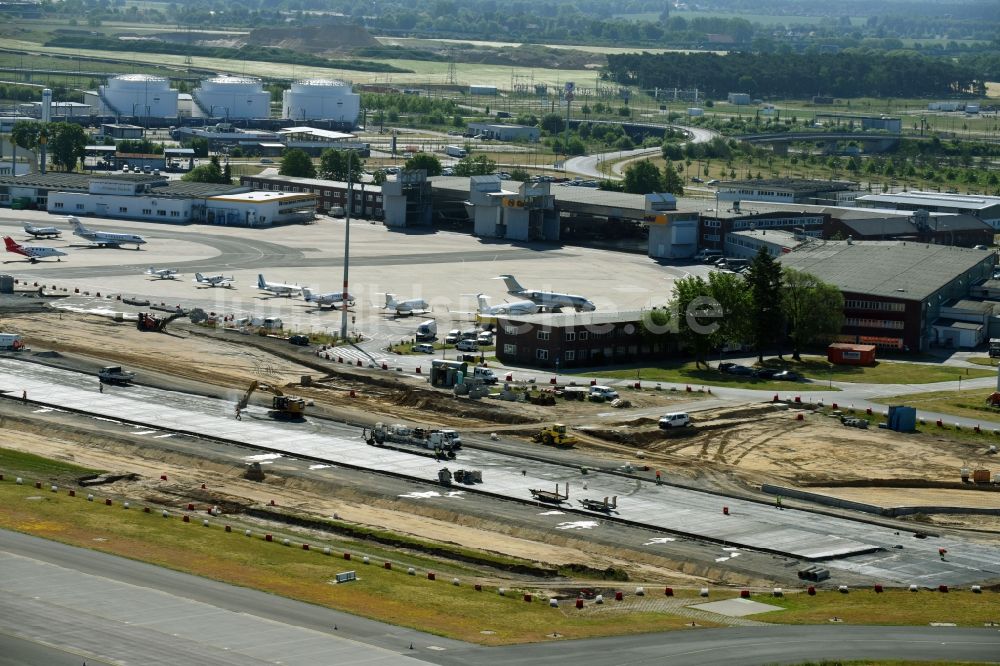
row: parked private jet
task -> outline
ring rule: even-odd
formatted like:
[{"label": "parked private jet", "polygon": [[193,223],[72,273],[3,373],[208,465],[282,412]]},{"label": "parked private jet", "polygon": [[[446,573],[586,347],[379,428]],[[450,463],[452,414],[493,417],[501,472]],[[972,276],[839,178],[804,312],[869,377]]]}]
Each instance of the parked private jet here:
[{"label": "parked private jet", "polygon": [[4,240],[7,252],[24,256],[32,264],[36,263],[41,259],[49,257],[56,257],[57,261],[62,261],[59,257],[66,256],[66,253],[55,248],[34,246],[24,246],[17,243],[9,236],[5,236]]},{"label": "parked private jet", "polygon": [[410,299],[402,301],[397,301],[395,294],[385,293],[385,304],[382,309],[394,310],[397,315],[409,315],[418,312],[425,312],[429,310],[430,306],[425,300],[418,298]]},{"label": "parked private jet", "polygon": [[62,231],[56,227],[52,226],[46,227],[36,227],[30,223],[26,222],[23,225],[24,231],[35,238],[56,238],[61,236]]},{"label": "parked private jet", "polygon": [[178,275],[178,271],[175,269],[164,268],[159,270],[152,266],[151,266],[145,271],[145,275],[151,276],[160,279],[175,279]]},{"label": "parked private jet", "polygon": [[259,274],[257,285],[258,289],[272,293],[279,296],[288,295],[290,298],[293,293],[299,293],[303,290],[300,286],[280,283],[267,282],[262,274]]},{"label": "parked private jet", "polygon": [[[309,288],[303,288],[302,291],[305,302],[315,303],[320,308],[325,305],[329,305],[335,308],[340,306],[344,303],[343,292],[333,292],[322,294],[315,293]],[[353,307],[355,304],[355,297],[348,292],[347,303],[348,307]]]},{"label": "parked private jet", "polygon": [[596,307],[593,302],[583,296],[554,292],[541,291],[524,288],[512,275],[502,275],[497,279],[503,279],[508,288],[508,293],[517,296],[527,299],[546,310],[558,310],[562,308],[573,308],[577,311],[594,311]]},{"label": "parked private jet", "polygon": [[195,281],[199,286],[208,287],[217,287],[232,288],[232,284],[234,280],[233,276],[226,277],[221,274],[216,275],[206,276],[200,273],[195,273]]},{"label": "parked private jet", "polygon": [[117,233],[94,231],[88,229],[82,224],[78,218],[71,216],[69,221],[73,228],[73,234],[90,241],[94,243],[99,247],[119,247],[123,245],[135,245],[136,250],[140,249],[140,245],[147,243],[142,237],[134,234]]},{"label": "parked private jet", "polygon": [[479,307],[478,314],[491,316],[502,315],[514,315],[535,314],[542,308],[531,300],[524,300],[504,303],[496,305],[490,305],[488,297],[482,294],[477,294],[477,298]]}]

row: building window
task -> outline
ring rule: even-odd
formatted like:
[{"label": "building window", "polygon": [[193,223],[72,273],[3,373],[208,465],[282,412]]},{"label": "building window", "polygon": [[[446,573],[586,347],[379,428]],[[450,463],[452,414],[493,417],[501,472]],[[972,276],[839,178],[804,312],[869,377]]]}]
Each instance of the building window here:
[{"label": "building window", "polygon": [[84,208],[84,204],[80,203],[79,203],[77,204],[76,205],[76,210],[83,210]]},{"label": "building window", "polygon": [[575,360],[575,351],[571,350],[569,350],[564,352],[564,357],[565,361],[569,362]]},{"label": "building window", "polygon": [[119,213],[127,213],[128,211],[127,207],[122,206],[124,207],[119,207]]},{"label": "building window", "polygon": [[567,331],[565,335],[565,339],[568,343],[569,342],[575,341],[576,337],[576,335],[575,331]]},{"label": "building window", "polygon": [[179,217],[180,215],[179,211],[171,211],[171,216],[174,217]]},{"label": "building window", "polygon": [[546,341],[550,339],[550,332],[548,331],[538,331],[537,334],[537,339],[540,340]]},{"label": "building window", "polygon": [[158,210],[157,213],[160,216],[166,216],[166,214],[167,214],[165,210]]},{"label": "building window", "polygon": [[512,355],[516,354],[517,347],[513,344],[504,344],[503,350],[505,354],[509,354]]},{"label": "building window", "polygon": [[580,341],[584,341],[588,340],[589,334],[587,331],[580,331],[578,337]]},{"label": "building window", "polygon": [[61,202],[56,202],[54,205],[55,208],[63,208],[63,203]]},{"label": "building window", "polygon": [[150,209],[143,209],[142,212],[142,214],[146,215],[150,215],[152,214],[152,210]]},{"label": "building window", "polygon": [[548,349],[536,349],[535,356],[537,360],[548,360]]}]

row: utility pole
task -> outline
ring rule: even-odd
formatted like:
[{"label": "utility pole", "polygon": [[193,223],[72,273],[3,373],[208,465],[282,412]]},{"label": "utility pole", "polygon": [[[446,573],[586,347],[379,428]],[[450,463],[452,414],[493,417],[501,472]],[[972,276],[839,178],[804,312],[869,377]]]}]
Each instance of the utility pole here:
[{"label": "utility pole", "polygon": [[348,321],[348,289],[349,267],[349,233],[351,214],[351,210],[353,205],[352,188],[352,162],[353,150],[347,150],[348,154],[347,169],[348,173],[347,186],[347,198],[345,210],[345,233],[343,279],[342,308],[341,330],[340,335],[342,341],[347,341]]}]

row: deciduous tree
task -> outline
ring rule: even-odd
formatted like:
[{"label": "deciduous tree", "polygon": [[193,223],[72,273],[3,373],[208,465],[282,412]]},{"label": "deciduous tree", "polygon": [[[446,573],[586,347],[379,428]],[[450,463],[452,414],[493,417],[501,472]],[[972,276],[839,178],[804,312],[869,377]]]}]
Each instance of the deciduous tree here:
[{"label": "deciduous tree", "polygon": [[798,361],[802,349],[811,345],[830,343],[840,331],[843,324],[843,309],[844,301],[841,292],[834,286],[824,282],[812,274],[785,267],[782,273],[781,304],[783,316],[788,326],[788,337],[791,344],[793,358]]},{"label": "deciduous tree", "polygon": [[751,331],[758,355],[758,362],[763,362],[764,350],[773,348],[780,343],[784,327],[781,297],[781,267],[762,246],[758,253],[751,262],[746,272],[746,280],[751,294],[753,310],[751,324]]},{"label": "deciduous tree", "polygon": [[309,155],[300,149],[291,149],[284,154],[279,171],[280,175],[295,177],[315,178],[316,174],[316,170]]}]

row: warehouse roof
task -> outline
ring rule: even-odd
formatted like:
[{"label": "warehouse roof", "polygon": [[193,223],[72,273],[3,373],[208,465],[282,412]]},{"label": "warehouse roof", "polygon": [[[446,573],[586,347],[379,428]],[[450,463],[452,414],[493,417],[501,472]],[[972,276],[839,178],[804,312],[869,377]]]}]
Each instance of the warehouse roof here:
[{"label": "warehouse roof", "polygon": [[931,208],[947,208],[959,210],[983,210],[995,206],[1000,206],[1000,197],[980,195],[969,195],[947,194],[917,191],[889,194],[873,194],[861,196],[856,199],[859,205],[875,204],[880,205],[901,205]]},{"label": "warehouse roof", "polygon": [[779,179],[739,180],[718,182],[719,189],[742,188],[759,190],[763,189],[787,191],[801,194],[815,192],[849,191],[858,189],[857,184],[852,182],[811,179],[777,178]]},{"label": "warehouse roof", "polygon": [[163,196],[178,197],[204,198],[250,191],[253,188],[222,184],[191,182],[179,180],[170,180],[163,186],[153,188],[150,194]]},{"label": "warehouse roof", "polygon": [[814,241],[778,258],[782,265],[813,274],[843,291],[904,300],[923,300],[982,262],[994,262],[995,255],[978,250],[903,241]]},{"label": "warehouse roof", "polygon": [[112,180],[134,182],[152,183],[164,180],[163,176],[157,176],[141,174],[89,174],[65,172],[49,172],[44,174],[34,173],[15,176],[0,176],[0,186],[31,187],[50,189],[75,189],[86,190],[92,180]]}]

